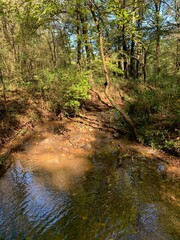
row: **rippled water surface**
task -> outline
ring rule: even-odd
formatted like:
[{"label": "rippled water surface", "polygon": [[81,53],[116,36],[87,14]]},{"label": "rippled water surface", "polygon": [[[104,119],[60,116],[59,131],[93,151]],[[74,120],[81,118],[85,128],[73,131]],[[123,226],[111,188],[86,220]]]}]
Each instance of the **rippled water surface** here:
[{"label": "rippled water surface", "polygon": [[179,183],[177,179],[167,175],[159,170],[159,167],[151,160],[135,156],[123,156],[123,159],[119,160],[119,153],[114,151],[106,153],[83,154],[82,151],[74,149],[74,154],[69,153],[68,157],[59,150],[59,155],[52,149],[37,147],[41,144],[46,145],[47,139],[26,146],[25,151],[15,154],[14,161],[10,168],[3,176],[0,180],[0,239],[38,239],[59,240],[64,239],[71,240],[91,240],[95,239],[99,240],[122,239],[153,240],[180,239],[179,210]]}]

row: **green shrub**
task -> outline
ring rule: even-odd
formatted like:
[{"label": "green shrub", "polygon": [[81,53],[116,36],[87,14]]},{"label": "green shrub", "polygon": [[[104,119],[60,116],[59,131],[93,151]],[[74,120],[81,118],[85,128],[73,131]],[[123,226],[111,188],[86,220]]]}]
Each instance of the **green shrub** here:
[{"label": "green shrub", "polygon": [[145,129],[147,130],[143,131],[142,136],[143,134],[143,142],[145,145],[149,145],[154,148],[162,148],[162,145],[163,147],[165,141],[169,138],[169,134],[167,130],[161,130],[163,129],[158,130],[154,129]]},{"label": "green shrub", "polygon": [[72,84],[67,91],[66,98],[66,102],[65,106],[69,107],[73,107],[77,108],[80,107],[81,103],[88,99],[89,97],[88,93],[89,87],[88,79],[86,75],[81,75],[79,80],[76,84]]},{"label": "green shrub", "polygon": [[39,81],[39,88],[41,91],[43,98],[48,101],[51,102],[52,108],[56,108],[57,104],[58,106],[60,105],[62,109],[67,110],[65,111],[77,112],[79,108],[85,100],[89,98],[88,91],[90,89],[89,80],[89,72],[82,71],[78,70],[73,67],[69,67],[71,68],[61,69],[57,70],[53,72],[48,69],[43,70],[40,72],[38,77]]},{"label": "green shrub", "polygon": [[158,112],[160,104],[157,96],[156,92],[151,90],[147,90],[142,92],[138,91],[135,91],[135,96],[133,101],[128,104],[127,111],[129,114],[130,115],[139,118],[141,118],[141,122],[143,121],[144,123],[148,121],[150,114],[154,114],[154,113]]}]

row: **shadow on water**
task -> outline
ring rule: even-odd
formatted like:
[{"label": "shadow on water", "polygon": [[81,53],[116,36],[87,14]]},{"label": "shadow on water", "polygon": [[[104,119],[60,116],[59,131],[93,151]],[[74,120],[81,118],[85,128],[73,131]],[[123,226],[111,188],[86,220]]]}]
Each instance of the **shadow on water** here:
[{"label": "shadow on water", "polygon": [[94,131],[90,128],[78,125],[75,136],[71,136],[74,132],[58,136],[53,134],[43,127],[44,131],[24,146],[21,152],[14,153],[14,162],[11,167],[0,180],[0,239],[35,239],[39,240],[44,239],[91,240],[95,239],[100,240],[120,239],[141,240],[161,240],[179,239],[180,235],[178,220],[179,212],[178,191],[179,185],[178,181],[165,173],[164,169],[159,168],[159,165],[152,160],[138,155],[127,153],[122,153],[114,141],[110,134],[99,131]]}]

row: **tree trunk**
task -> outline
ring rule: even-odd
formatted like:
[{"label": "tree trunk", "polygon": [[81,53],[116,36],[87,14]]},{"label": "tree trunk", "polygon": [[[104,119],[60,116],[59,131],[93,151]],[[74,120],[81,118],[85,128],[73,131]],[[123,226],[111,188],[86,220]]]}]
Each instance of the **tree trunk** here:
[{"label": "tree trunk", "polygon": [[105,94],[108,99],[114,108],[121,113],[122,116],[126,122],[130,127],[133,133],[134,137],[134,138],[138,140],[138,136],[134,125],[132,121],[129,116],[125,113],[125,111],[115,104],[113,100],[110,96],[109,91],[109,84],[110,84],[108,71],[107,68],[106,63],[103,46],[103,41],[102,32],[100,26],[99,21],[94,11],[92,0],[89,0],[89,5],[94,21],[95,22],[98,34],[99,43],[100,51],[103,67],[104,72],[105,76],[105,84],[104,82],[105,90]]},{"label": "tree trunk", "polygon": [[[50,52],[51,60],[53,66],[55,66],[55,59],[54,59],[54,53],[53,53],[53,49],[50,40],[49,40],[49,36],[47,37],[47,42],[49,47],[49,52]],[[49,32],[50,33],[50,32]],[[50,35],[50,34],[49,35]]]},{"label": "tree trunk", "polygon": [[132,38],[131,44],[131,48],[130,59],[129,72],[130,76],[134,78],[135,76],[136,78],[135,67],[136,61],[134,57],[134,54],[135,50],[134,52],[135,44],[135,43],[133,39]]},{"label": "tree trunk", "polygon": [[146,80],[146,70],[147,56],[145,47],[143,47],[143,54],[144,52],[143,63],[142,69],[143,75],[143,81],[145,84]]},{"label": "tree trunk", "polygon": [[[135,33],[132,34],[131,44],[130,57],[130,61],[129,72],[131,77],[136,78],[137,75],[136,70],[136,64],[137,60],[135,58]],[[133,1],[133,12],[132,21],[132,25],[137,31],[137,28],[135,22],[136,22],[134,13],[136,10],[136,1]]]},{"label": "tree trunk", "polygon": [[[85,46],[86,54],[86,60],[87,64],[90,64],[91,60],[90,58],[91,54],[90,43],[89,45],[88,29],[88,19],[86,13],[85,13],[81,11],[80,13],[80,17],[82,28],[83,38]],[[86,2],[84,7],[88,7],[86,5]]]},{"label": "tree trunk", "polygon": [[[175,65],[175,69],[176,73],[179,72],[180,68],[180,40],[179,36],[177,36],[176,43],[176,54]],[[176,32],[179,33],[180,31],[180,7],[179,7],[180,5],[178,5],[177,0],[174,0],[175,17],[175,21],[176,21],[177,28]]]},{"label": "tree trunk", "polygon": [[[123,56],[124,74],[125,78],[128,78],[128,68],[127,55],[126,57],[127,52],[127,48],[125,34],[125,24],[123,24],[122,29],[122,44]],[[126,0],[123,0],[122,5],[122,9],[125,9],[126,7]]]},{"label": "tree trunk", "polygon": [[180,39],[177,39],[176,46],[176,73],[179,72],[180,68]]},{"label": "tree trunk", "polygon": [[2,84],[3,92],[4,107],[7,114],[7,105],[6,90],[6,86],[4,82],[2,69],[0,69],[0,83]]},{"label": "tree trunk", "polygon": [[53,51],[53,59],[54,67],[56,67],[57,63],[56,47],[56,43],[55,38],[53,31],[53,30],[50,31],[52,39]]},{"label": "tree trunk", "polygon": [[12,26],[8,26],[8,22],[5,16],[2,15],[2,28],[4,35],[5,38],[7,42],[11,48],[14,55],[14,62],[17,63],[18,63],[18,59],[17,54],[15,41],[13,33],[14,29],[14,28],[13,24]]},{"label": "tree trunk", "polygon": [[81,31],[80,20],[81,22],[80,15],[80,5],[78,1],[76,1],[76,10],[77,18],[76,16],[77,24],[77,31],[76,29],[77,33],[77,65],[79,65],[80,67],[81,63]]},{"label": "tree trunk", "polygon": [[122,41],[120,33],[121,31],[121,27],[122,26],[118,25],[118,35],[117,39],[118,43],[117,46],[118,56],[118,60],[117,67],[123,71],[124,71],[124,64],[122,52],[121,49],[122,51]]},{"label": "tree trunk", "polygon": [[155,62],[155,79],[158,80],[160,75],[160,14],[161,4],[161,0],[154,0],[155,10],[155,18],[156,34],[156,48],[155,53],[156,51]]}]

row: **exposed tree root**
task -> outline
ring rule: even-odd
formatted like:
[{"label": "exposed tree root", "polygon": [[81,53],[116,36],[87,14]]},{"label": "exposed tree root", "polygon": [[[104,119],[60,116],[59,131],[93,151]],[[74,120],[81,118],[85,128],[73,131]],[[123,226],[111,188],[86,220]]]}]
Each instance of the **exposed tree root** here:
[{"label": "exposed tree root", "polygon": [[85,125],[90,126],[96,129],[102,130],[103,131],[107,131],[113,133],[117,133],[117,132],[119,133],[126,134],[126,135],[131,133],[127,131],[128,130],[117,128],[115,127],[110,125],[104,121],[99,121],[96,119],[89,118],[81,115],[79,115],[77,116],[81,119],[73,119],[73,121],[79,122]]},{"label": "exposed tree root", "polygon": [[110,105],[103,100],[98,92],[91,89],[91,92],[95,93],[102,104],[106,105],[108,108],[114,108],[112,107],[114,106]]},{"label": "exposed tree root", "polygon": [[111,129],[107,129],[107,128],[95,125],[94,126],[92,122],[91,125],[88,121],[88,124],[86,121],[82,120],[78,119],[80,120],[76,119],[73,119],[74,122],[77,122],[85,125],[88,126],[92,127],[92,128],[104,131],[113,133],[116,132]]}]

